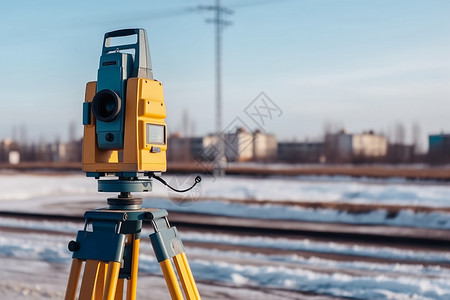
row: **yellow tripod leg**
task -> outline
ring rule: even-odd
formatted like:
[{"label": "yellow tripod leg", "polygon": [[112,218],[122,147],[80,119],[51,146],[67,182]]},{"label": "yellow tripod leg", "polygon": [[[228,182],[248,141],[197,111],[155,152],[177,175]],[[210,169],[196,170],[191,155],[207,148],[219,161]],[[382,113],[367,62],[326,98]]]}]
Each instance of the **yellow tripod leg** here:
[{"label": "yellow tripod leg", "polygon": [[186,296],[187,300],[201,300],[194,278],[192,272],[188,263],[187,258],[184,252],[183,252],[173,257],[175,264],[176,268]]},{"label": "yellow tripod leg", "polygon": [[139,239],[135,239],[133,243],[133,250],[131,268],[131,277],[129,281],[128,279],[127,286],[127,300],[135,300],[136,298],[137,284],[138,271],[139,251],[140,240]]},{"label": "yellow tripod leg", "polygon": [[106,278],[105,291],[103,296],[103,300],[114,300],[115,295],[117,286],[119,273],[121,265],[119,262],[109,262],[108,270]]},{"label": "yellow tripod leg", "polygon": [[94,299],[96,283],[98,275],[100,261],[96,260],[86,260],[86,262],[80,291],[80,295],[79,299],[82,300],[90,300]]},{"label": "yellow tripod leg", "polygon": [[119,279],[118,281],[114,300],[121,300],[123,299],[124,285],[124,279]]},{"label": "yellow tripod leg", "polygon": [[108,267],[107,263],[103,262],[100,262],[96,285],[95,288],[95,299],[98,300],[102,299],[103,297],[106,281],[106,276]]},{"label": "yellow tripod leg", "polygon": [[184,298],[179,285],[178,282],[177,277],[174,270],[170,259],[166,259],[166,260],[161,261],[160,264],[164,277],[172,299],[175,300],[183,300]]},{"label": "yellow tripod leg", "polygon": [[76,294],[82,265],[83,261],[79,259],[74,258],[72,261],[69,278],[66,290],[65,299],[66,300],[75,300],[76,298]]}]

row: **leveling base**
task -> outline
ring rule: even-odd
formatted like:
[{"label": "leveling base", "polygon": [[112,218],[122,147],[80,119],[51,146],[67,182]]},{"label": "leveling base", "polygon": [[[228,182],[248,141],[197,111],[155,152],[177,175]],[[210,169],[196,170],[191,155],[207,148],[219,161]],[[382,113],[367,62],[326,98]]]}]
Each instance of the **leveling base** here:
[{"label": "leveling base", "polygon": [[[132,198],[129,192],[123,192],[116,198],[108,198],[108,207],[85,212],[85,225],[83,230],[78,231],[76,241],[69,242],[69,250],[74,253],[66,292],[65,299],[77,300],[77,293],[79,288],[79,300],[103,299],[108,300],[116,300],[123,299],[125,290],[125,279],[126,281],[126,300],[136,299],[138,267],[139,246],[143,220],[151,222],[155,231],[150,237],[155,254],[163,272],[172,299],[200,299],[200,297],[177,230],[169,224],[167,211],[163,209],[141,208],[142,198]],[[184,291],[182,292],[172,263],[172,259],[175,266]],[[80,289],[78,285],[83,263],[84,269]]]}]

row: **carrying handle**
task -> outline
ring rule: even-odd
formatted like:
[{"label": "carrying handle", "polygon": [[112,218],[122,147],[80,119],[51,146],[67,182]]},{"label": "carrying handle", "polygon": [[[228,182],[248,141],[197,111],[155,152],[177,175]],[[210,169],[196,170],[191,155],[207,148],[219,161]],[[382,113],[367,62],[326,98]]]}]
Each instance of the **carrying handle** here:
[{"label": "carrying handle", "polygon": [[[151,61],[149,48],[147,39],[147,35],[145,29],[139,28],[133,29],[123,29],[105,33],[102,52],[102,55],[106,55],[112,51],[121,50],[134,49],[135,53],[134,58],[133,70],[131,75],[132,77],[147,78],[153,80]],[[124,44],[120,45],[110,46],[111,38],[131,36],[132,35],[137,35],[137,42],[133,44]]]}]

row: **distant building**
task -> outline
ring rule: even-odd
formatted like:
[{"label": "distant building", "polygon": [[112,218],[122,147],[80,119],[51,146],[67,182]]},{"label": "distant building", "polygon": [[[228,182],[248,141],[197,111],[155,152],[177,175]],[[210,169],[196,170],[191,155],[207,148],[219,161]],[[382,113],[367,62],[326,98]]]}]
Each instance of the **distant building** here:
[{"label": "distant building", "polygon": [[262,133],[262,132],[258,130],[253,133],[253,160],[255,161],[272,162],[276,160],[278,153],[277,148],[278,150],[278,144],[275,135],[271,134]]},{"label": "distant building", "polygon": [[36,160],[43,162],[54,162],[59,161],[59,144],[57,141],[56,143],[40,144],[38,147],[38,159]]},{"label": "distant building", "polygon": [[442,163],[450,163],[450,134],[439,134],[429,135],[428,140],[429,144],[428,157],[429,162],[433,164]]},{"label": "distant building", "polygon": [[236,162],[249,161],[253,159],[254,147],[254,138],[253,133],[247,131],[243,128],[237,128],[235,132],[232,132],[223,134],[225,150],[225,154],[227,161]]},{"label": "distant building", "polygon": [[192,157],[192,154],[190,150],[191,138],[182,138],[177,134],[168,137],[167,144],[167,160],[176,162],[185,161],[190,161]]},{"label": "distant building", "polygon": [[9,158],[8,160],[9,164],[15,165],[20,163],[20,152],[16,150],[14,150],[9,152]]},{"label": "distant building", "polygon": [[[259,131],[252,133],[239,128],[234,132],[226,133],[221,136],[224,149],[224,153],[227,161],[239,162],[246,161],[272,161],[276,160],[277,152],[277,142],[274,135],[266,134]],[[187,162],[195,160],[210,161],[214,160],[219,151],[218,135],[209,135],[202,137],[182,137],[177,134],[169,137],[168,142],[167,156],[168,161]]]},{"label": "distant building", "polygon": [[324,162],[324,142],[278,142],[278,160],[282,162],[301,163],[319,163]]},{"label": "distant building", "polygon": [[9,139],[5,139],[5,140],[0,141],[0,162],[7,162],[9,158],[9,150],[11,142]]},{"label": "distant building", "polygon": [[167,160],[171,162],[188,162],[196,160],[208,161],[212,161],[217,153],[217,149],[216,145],[217,137],[212,135],[203,137],[181,137],[178,133],[173,135],[169,136],[168,140],[167,151]]},{"label": "distant building", "polygon": [[376,134],[372,131],[358,134],[350,134],[343,130],[335,134],[327,134],[325,138],[325,153],[327,162],[349,163],[363,161],[376,161],[381,159],[386,156],[388,148],[388,143],[386,137]]},{"label": "distant building", "polygon": [[81,139],[78,141],[74,141],[67,143],[59,144],[58,147],[58,151],[57,160],[60,162],[81,162],[82,156],[81,158],[82,148],[82,141]]},{"label": "distant building", "polygon": [[397,144],[389,144],[388,146],[388,150],[386,158],[386,162],[391,163],[410,163],[414,162],[415,158],[415,146],[413,145]]},{"label": "distant building", "polygon": [[43,162],[81,162],[82,144],[82,139],[66,143],[61,143],[57,142],[53,143],[29,144],[20,144],[9,139],[0,141],[0,162],[14,164],[25,162],[32,162],[36,161]]},{"label": "distant building", "polygon": [[225,147],[225,155],[228,161],[234,162],[253,161],[261,161],[268,162],[275,161],[277,157],[277,141],[275,135],[264,133],[258,130],[254,132],[249,132],[242,128],[237,128],[235,132],[227,133],[223,134]]},{"label": "distant building", "polygon": [[5,139],[1,141],[0,142],[0,162],[13,164],[17,164],[21,161],[21,156],[19,150],[19,145],[15,142],[14,142],[10,139]]},{"label": "distant building", "polygon": [[371,132],[359,134],[354,134],[352,138],[352,148],[353,156],[368,158],[376,158],[386,156],[387,152],[388,144],[386,137],[379,135],[374,134],[371,130]]}]

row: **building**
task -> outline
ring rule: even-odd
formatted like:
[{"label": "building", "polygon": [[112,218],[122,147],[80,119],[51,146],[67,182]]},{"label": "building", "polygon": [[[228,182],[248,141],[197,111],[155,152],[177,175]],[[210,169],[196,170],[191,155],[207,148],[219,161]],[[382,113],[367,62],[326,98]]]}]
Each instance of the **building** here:
[{"label": "building", "polygon": [[57,142],[53,143],[29,144],[20,144],[9,139],[0,141],[0,162],[12,164],[16,164],[26,162],[81,162],[82,157],[82,139],[73,141],[66,143],[61,143]]},{"label": "building", "polygon": [[209,135],[204,137],[181,137],[178,133],[173,135],[169,136],[168,140],[167,151],[167,160],[171,162],[188,162],[196,160],[209,161],[213,161],[218,151],[217,146],[217,137],[213,135]]},{"label": "building", "polygon": [[278,160],[282,162],[299,163],[320,163],[324,162],[324,142],[278,142]]},{"label": "building", "polygon": [[325,154],[327,162],[347,163],[356,162],[366,162],[381,161],[387,154],[388,146],[388,142],[385,136],[375,134],[373,131],[366,132],[358,134],[350,134],[343,130],[335,134],[327,134],[325,138]]},{"label": "building", "polygon": [[9,154],[10,150],[11,142],[9,139],[5,139],[5,140],[0,141],[0,162],[8,162],[9,158]]},{"label": "building", "polygon": [[380,135],[376,135],[373,131],[368,131],[370,132],[359,134],[353,134],[351,143],[352,147],[352,153],[353,157],[374,158],[378,158],[386,156],[388,147],[388,142],[386,137]]},{"label": "building", "polygon": [[254,161],[275,161],[277,156],[277,141],[274,135],[263,133],[259,131],[253,132],[248,132],[239,127],[235,132],[226,133],[218,137],[217,135],[209,135],[202,137],[182,137],[178,134],[168,137],[168,144],[167,155],[168,161],[179,162],[187,162],[195,160],[208,161],[213,161],[220,151],[219,137],[221,140],[224,148],[224,153],[227,161],[233,162]]},{"label": "building", "polygon": [[168,161],[176,162],[189,161],[191,160],[192,156],[190,149],[191,142],[191,138],[183,138],[178,134],[174,134],[176,135],[169,136],[167,142],[167,151],[166,153]]},{"label": "building", "polygon": [[388,150],[386,160],[386,162],[395,164],[398,163],[413,163],[415,160],[415,146],[413,145],[408,145],[395,143],[393,144],[389,144],[388,146]]},{"label": "building", "polygon": [[277,160],[277,149],[278,145],[275,135],[264,133],[258,130],[254,132],[249,132],[242,128],[237,128],[235,132],[227,133],[223,135],[225,148],[225,154],[227,161],[236,162],[252,161],[267,162],[271,162]]},{"label": "building", "polygon": [[57,161],[62,162],[81,162],[82,158],[82,139],[76,141],[75,140],[68,143],[64,143],[58,144],[58,152]]},{"label": "building", "polygon": [[254,137],[253,133],[247,131],[243,128],[237,128],[235,132],[226,133],[222,135],[224,142],[225,155],[228,162],[238,162],[249,161],[253,159],[254,149]]},{"label": "building", "polygon": [[253,160],[255,161],[268,162],[272,162],[277,160],[278,152],[278,144],[275,135],[271,134],[262,133],[262,132],[258,130],[253,133]]},{"label": "building", "polygon": [[19,145],[15,142],[14,142],[10,139],[5,139],[1,141],[0,142],[0,162],[12,164],[18,164],[21,160],[21,155],[19,149]]},{"label": "building", "polygon": [[440,133],[442,134],[437,134],[429,135],[428,140],[429,144],[428,157],[428,161],[433,164],[444,163],[450,163],[450,134]]}]

